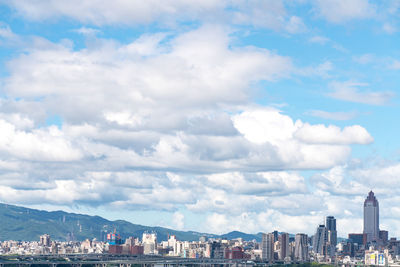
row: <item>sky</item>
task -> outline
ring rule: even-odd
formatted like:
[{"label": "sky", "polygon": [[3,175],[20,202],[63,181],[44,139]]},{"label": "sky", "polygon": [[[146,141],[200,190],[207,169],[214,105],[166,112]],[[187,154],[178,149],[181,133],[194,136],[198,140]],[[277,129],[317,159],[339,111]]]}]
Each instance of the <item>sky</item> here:
[{"label": "sky", "polygon": [[133,223],[221,234],[236,230],[250,233],[278,231],[313,234],[326,215],[336,216],[339,237],[362,232],[363,202],[370,190],[374,191],[380,204],[380,228],[389,231],[389,236],[400,237],[400,144],[399,107],[400,61],[400,1],[278,0],[116,0],[112,1],[0,0],[0,202],[48,210],[59,210],[103,216],[108,219],[124,219]]}]

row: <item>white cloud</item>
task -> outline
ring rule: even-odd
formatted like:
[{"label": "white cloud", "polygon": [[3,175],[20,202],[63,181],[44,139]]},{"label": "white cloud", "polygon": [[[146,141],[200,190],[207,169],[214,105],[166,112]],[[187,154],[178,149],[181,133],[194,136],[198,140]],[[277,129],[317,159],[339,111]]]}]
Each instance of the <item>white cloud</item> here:
[{"label": "white cloud", "polygon": [[0,119],[0,128],[2,129],[0,133],[0,153],[6,153],[11,156],[26,160],[51,161],[73,161],[81,159],[83,155],[82,151],[72,145],[72,143],[65,137],[63,133],[55,127],[51,127],[43,129],[35,129],[29,132],[21,130],[17,130],[14,125]]},{"label": "white cloud", "polygon": [[344,23],[354,19],[362,19],[374,17],[376,13],[376,7],[367,0],[355,0],[351,1],[331,0],[318,0],[314,1],[315,5],[315,11],[318,16],[322,17],[328,21],[332,23]]},{"label": "white cloud", "polygon": [[303,32],[307,30],[307,28],[301,18],[296,16],[292,16],[288,21],[288,22],[285,28],[288,33],[290,33],[294,34],[295,33],[299,33]]},{"label": "white cloud", "polygon": [[353,60],[358,63],[361,64],[368,64],[374,61],[375,61],[375,56],[372,54],[363,54],[365,55],[357,56],[353,57]]},{"label": "white cloud", "polygon": [[373,142],[372,136],[368,133],[366,129],[358,125],[348,126],[343,128],[343,130],[336,126],[330,124],[327,128],[325,125],[312,125],[305,123],[295,132],[294,136],[302,141],[306,143],[321,144],[368,144]]},{"label": "white cloud", "polygon": [[73,31],[83,35],[90,36],[94,36],[102,31],[100,31],[100,30],[92,28],[85,27],[81,27],[81,28],[73,30]]},{"label": "white cloud", "polygon": [[325,119],[334,120],[350,120],[356,117],[357,117],[358,113],[354,111],[346,112],[331,112],[320,110],[312,110],[308,112],[307,113],[307,114],[312,116],[321,118]]},{"label": "white cloud", "polygon": [[[13,74],[6,80],[6,89],[9,95],[29,98],[46,96],[43,101],[51,111],[66,116],[66,120],[75,120],[101,119],[102,114],[98,112],[98,107],[104,107],[104,114],[124,112],[125,116],[133,116],[139,120],[146,119],[149,125],[154,116],[164,116],[166,106],[180,107],[182,111],[188,108],[195,110],[194,105],[203,109],[213,108],[220,103],[238,103],[246,101],[247,95],[244,90],[253,82],[261,80],[273,80],[289,75],[292,68],[290,58],[279,56],[265,49],[247,48],[228,49],[230,33],[219,27],[206,26],[194,31],[186,33],[172,40],[170,44],[165,45],[166,52],[155,49],[150,52],[139,48],[136,42],[126,45],[120,45],[104,41],[103,45],[93,50],[71,51],[68,47],[58,46],[44,50],[36,50],[9,63],[10,70]],[[154,48],[154,38],[138,39],[140,46],[149,45]],[[179,114],[170,114],[171,118],[164,123],[181,123],[175,120],[183,115]],[[90,100],[91,106],[86,105]],[[207,40],[214,39],[212,43]]]},{"label": "white cloud", "polygon": [[396,32],[397,30],[397,28],[393,25],[389,23],[384,23],[382,27],[383,31],[389,34],[392,34]]},{"label": "white cloud", "polygon": [[320,215],[292,216],[282,214],[277,211],[267,209],[263,212],[258,213],[248,212],[243,212],[242,214],[233,216],[228,216],[224,214],[217,213],[213,213],[207,217],[207,220],[205,224],[211,230],[216,233],[222,234],[237,229],[243,229],[241,230],[248,233],[267,232],[271,232],[277,229],[278,224],[279,226],[279,231],[294,233],[305,232],[310,234],[314,234],[316,226],[318,225],[323,217]]},{"label": "white cloud", "polygon": [[187,1],[173,0],[161,1],[157,0],[145,1],[136,0],[132,1],[122,0],[117,0],[112,2],[104,2],[96,0],[91,0],[82,5],[80,1],[74,0],[67,2],[69,3],[54,0],[36,1],[35,2],[23,0],[21,1],[7,3],[17,10],[19,14],[33,20],[43,20],[61,17],[69,17],[84,23],[90,23],[96,25],[115,24],[150,23],[156,20],[163,20],[169,23],[173,23],[173,17],[193,18],[195,19],[201,16],[206,16],[209,12],[213,13],[223,9],[225,2],[221,1],[208,0],[204,1]]},{"label": "white cloud", "polygon": [[[127,45],[102,40],[98,40],[99,46],[75,51],[60,44],[47,45],[46,49],[36,48],[9,63],[11,76],[6,79],[5,90],[10,96],[32,101],[37,98],[41,99],[41,109],[61,116],[64,122],[62,130],[80,143],[91,157],[105,157],[119,166],[126,164],[131,167],[144,168],[207,171],[246,170],[254,168],[259,171],[300,168],[328,168],[347,159],[351,148],[342,144],[360,143],[351,132],[337,143],[333,140],[318,144],[294,138],[294,134],[302,124],[275,110],[259,108],[251,109],[246,106],[250,97],[249,90],[253,84],[263,80],[272,81],[288,77],[294,68],[290,58],[277,55],[267,50],[250,47],[231,47],[228,31],[220,27],[204,26],[198,29],[176,36],[166,43],[159,43],[166,38],[164,34],[146,35]],[[243,105],[244,112],[238,114],[238,105]]]},{"label": "white cloud", "polygon": [[330,41],[330,39],[326,37],[322,36],[314,36],[310,38],[309,41],[309,42],[314,43],[322,44],[323,45]]},{"label": "white cloud", "polygon": [[356,82],[352,81],[346,81],[344,82],[331,82],[329,86],[332,90],[332,92],[328,93],[328,96],[341,100],[359,103],[374,105],[383,105],[388,104],[390,100],[394,97],[394,93],[390,91],[362,91],[358,89],[361,87],[365,87],[369,85],[365,83]]},{"label": "white cloud", "polygon": [[400,61],[398,60],[393,60],[392,64],[388,67],[391,69],[398,70],[400,69]]},{"label": "white cloud", "polygon": [[242,173],[235,172],[237,173],[226,173],[214,174],[206,176],[208,186],[224,190],[228,192],[237,194],[260,195],[285,195],[293,193],[304,193],[307,191],[304,178],[295,173],[279,172],[268,172],[249,174],[245,175]]},{"label": "white cloud", "polygon": [[259,145],[266,144],[270,144],[274,149],[277,157],[285,162],[293,164],[299,168],[303,168],[306,166],[323,167],[332,164],[337,164],[347,157],[350,148],[342,145],[355,144],[363,144],[370,143],[373,139],[365,129],[359,126],[351,126],[344,128],[342,132],[338,127],[334,126],[327,127],[319,125],[310,125],[299,120],[295,122],[288,116],[280,114],[279,111],[271,109],[256,109],[243,112],[233,117],[234,125],[243,136],[251,142]]},{"label": "white cloud", "polygon": [[[123,0],[119,0],[108,3],[99,2],[98,0],[90,0],[85,2],[85,5],[81,5],[79,1],[73,0],[67,3],[53,0],[47,0],[35,2],[23,0],[15,2],[5,2],[10,6],[20,15],[32,20],[40,21],[67,17],[85,23],[98,26],[107,25],[116,25],[120,24],[127,25],[158,23],[164,27],[174,27],[181,21],[191,21],[214,22],[224,23],[228,21],[236,24],[247,25],[292,33],[299,33],[305,31],[306,27],[300,17],[288,15],[282,0],[270,0],[266,1],[254,0],[247,1],[243,0],[226,0],[220,1],[212,0],[194,1],[168,0],[162,1],[158,0],[144,1],[137,0],[131,1]],[[83,27],[78,31],[87,35],[89,29],[91,34],[94,32],[88,28]]]},{"label": "white cloud", "polygon": [[180,212],[175,212],[172,216],[172,220],[174,227],[174,229],[181,230],[185,229],[184,228],[184,220],[185,216]]},{"label": "white cloud", "polygon": [[16,34],[14,34],[9,26],[5,24],[0,22],[0,38],[9,39],[14,39],[18,38]]},{"label": "white cloud", "polygon": [[[336,206],[329,204],[331,193],[326,187],[334,180],[320,179],[316,192],[311,192],[306,179],[296,171],[331,168],[348,160],[352,144],[367,144],[373,139],[364,128],[356,125],[340,128],[334,126],[312,125],[292,118],[275,109],[250,105],[252,93],[259,81],[272,82],[290,77],[296,71],[291,59],[265,49],[235,46],[230,30],[211,25],[177,35],[166,33],[144,35],[127,45],[111,40],[96,39],[95,45],[74,51],[70,42],[56,44],[38,38],[31,49],[8,63],[10,75],[5,81],[3,89],[8,98],[1,101],[0,112],[0,200],[13,199],[14,203],[25,204],[53,203],[62,206],[81,205],[144,210],[164,210],[176,215],[175,227],[185,228],[183,213],[178,212],[181,208],[196,212],[211,212],[216,222],[211,230],[227,232],[226,223],[234,222],[229,229],[253,232],[272,229],[277,225],[289,232],[314,231],[315,223],[325,215],[325,208],[337,214],[342,204]],[[62,127],[43,126],[48,114],[55,114],[63,119]],[[327,61],[319,66],[320,74],[330,70],[333,66]],[[286,27],[286,19],[280,27]]]}]

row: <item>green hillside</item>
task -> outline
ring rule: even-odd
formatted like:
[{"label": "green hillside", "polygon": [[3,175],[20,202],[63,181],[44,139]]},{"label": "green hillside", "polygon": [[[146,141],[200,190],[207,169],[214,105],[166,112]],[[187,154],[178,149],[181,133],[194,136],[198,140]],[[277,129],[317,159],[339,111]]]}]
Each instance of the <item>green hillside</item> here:
[{"label": "green hillside", "polygon": [[[93,216],[63,212],[64,211],[57,211],[51,212],[33,209],[0,203],[0,240],[24,240],[28,241],[39,240],[39,236],[46,233],[50,235],[53,240],[65,241],[66,240],[82,240],[95,238],[102,240],[105,232],[111,232],[115,230],[124,238],[131,236],[141,237],[144,231],[156,232],[159,241],[163,240],[167,240],[168,234],[176,235],[178,240],[185,240],[189,241],[198,240],[200,236],[204,235],[210,237],[220,237],[216,235],[201,233],[190,231],[178,231],[161,227],[152,227],[134,224],[122,220],[110,221],[98,216]],[[234,232],[220,236],[223,237],[241,237],[247,240],[258,238],[254,235],[250,235],[239,232]]]}]

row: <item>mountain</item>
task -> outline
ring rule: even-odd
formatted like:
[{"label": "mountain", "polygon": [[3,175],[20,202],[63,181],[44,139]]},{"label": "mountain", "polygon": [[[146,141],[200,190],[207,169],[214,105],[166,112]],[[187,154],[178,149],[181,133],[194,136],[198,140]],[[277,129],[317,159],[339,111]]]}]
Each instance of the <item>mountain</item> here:
[{"label": "mountain", "polygon": [[156,232],[159,241],[167,240],[168,235],[176,235],[178,240],[187,241],[199,240],[199,237],[204,236],[212,238],[225,238],[229,239],[242,238],[245,240],[261,240],[259,235],[252,235],[236,231],[228,233],[224,235],[218,235],[203,233],[192,231],[181,231],[160,227],[152,227],[135,224],[122,220],[110,221],[101,217],[57,211],[50,212],[41,210],[31,209],[23,207],[0,203],[0,240],[23,240],[28,241],[39,240],[39,236],[46,233],[50,235],[53,240],[65,241],[66,240],[81,240],[97,238],[99,240],[103,240],[105,233],[114,231],[114,229],[120,234],[122,238],[126,238],[130,236],[141,237],[144,232]]},{"label": "mountain", "polygon": [[252,234],[247,234],[242,232],[236,231],[232,231],[232,232],[222,235],[221,234],[221,238],[225,238],[229,240],[240,238],[242,238],[247,241],[248,240],[257,240],[258,242],[261,241],[261,236],[256,235]]}]

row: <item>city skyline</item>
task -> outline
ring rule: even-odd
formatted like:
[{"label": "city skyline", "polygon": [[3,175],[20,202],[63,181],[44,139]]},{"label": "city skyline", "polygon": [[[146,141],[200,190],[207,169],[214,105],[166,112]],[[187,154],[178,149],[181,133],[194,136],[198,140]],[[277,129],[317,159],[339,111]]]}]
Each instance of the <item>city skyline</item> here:
[{"label": "city skyline", "polygon": [[204,1],[156,0],[152,1],[122,0],[101,3],[96,0],[77,1],[36,0],[0,0],[0,202],[48,210],[57,210],[101,216],[111,220],[122,219],[138,224],[220,234],[236,230],[248,233],[269,232],[278,228],[281,232],[313,234],[317,226],[329,216],[336,218],[338,237],[363,232],[363,204],[367,193],[372,189],[379,200],[379,227],[388,231],[391,236],[400,236],[399,212],[400,174],[400,127],[398,123],[400,82],[400,4],[396,1],[353,0],[348,3],[338,0],[210,0]]},{"label": "city skyline", "polygon": [[[380,229],[379,224],[379,203],[372,190],[370,191],[364,202],[363,230],[357,235],[365,235],[365,242],[369,243],[372,242],[381,242],[381,234],[386,234],[386,240],[388,240],[388,231]],[[336,217],[329,215],[324,217],[322,223],[319,224],[317,228],[317,232],[307,233],[308,235],[317,237],[313,242],[313,246],[319,254],[323,246],[328,243],[334,247],[338,244],[338,239],[336,223]],[[304,233],[287,233],[277,225],[273,227],[274,230],[267,231],[267,233],[263,233],[263,240],[267,238],[267,234],[272,234],[274,241],[278,241],[278,233],[280,239],[282,234],[290,234],[293,236]],[[80,233],[82,230],[82,226],[78,219],[76,222]],[[345,239],[351,234],[356,234],[350,232],[338,238]],[[65,213],[60,220],[65,223],[68,213]],[[371,206],[378,209],[378,211],[370,211]],[[263,232],[253,233],[241,232],[244,234],[260,234]],[[21,210],[26,208],[21,206],[15,206]],[[25,212],[29,216],[30,211],[27,208]],[[204,234],[217,234],[210,232],[204,232]],[[11,204],[1,203],[7,207]],[[230,232],[240,232],[237,229]],[[84,216],[92,216],[85,214],[80,214]],[[223,234],[229,234],[227,231]],[[35,214],[36,210],[32,210]],[[174,231],[178,229],[170,229]],[[186,231],[194,231],[189,229]],[[86,227],[92,227],[87,225],[86,225]],[[117,230],[117,226],[116,228],[113,230]]]}]

